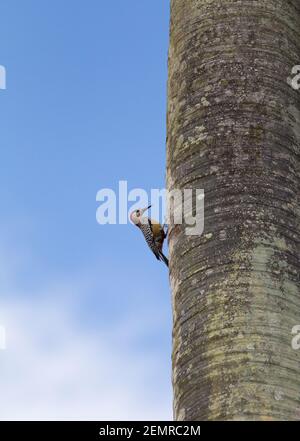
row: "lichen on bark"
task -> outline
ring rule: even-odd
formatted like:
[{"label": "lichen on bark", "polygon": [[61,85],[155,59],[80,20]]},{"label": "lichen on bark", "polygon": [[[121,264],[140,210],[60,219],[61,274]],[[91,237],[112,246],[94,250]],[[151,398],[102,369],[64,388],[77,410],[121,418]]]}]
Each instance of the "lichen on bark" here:
[{"label": "lichen on bark", "polygon": [[173,307],[173,362],[174,418],[180,420],[218,420],[223,419],[300,420],[300,352],[291,348],[291,328],[300,323],[299,249],[300,223],[299,195],[300,173],[300,92],[293,89],[287,82],[292,67],[300,63],[300,4],[298,0],[221,0],[171,0],[171,19],[169,61],[168,102],[167,177],[168,189],[203,188],[205,192],[205,230],[202,236],[186,236],[185,225],[169,225],[170,267]]}]

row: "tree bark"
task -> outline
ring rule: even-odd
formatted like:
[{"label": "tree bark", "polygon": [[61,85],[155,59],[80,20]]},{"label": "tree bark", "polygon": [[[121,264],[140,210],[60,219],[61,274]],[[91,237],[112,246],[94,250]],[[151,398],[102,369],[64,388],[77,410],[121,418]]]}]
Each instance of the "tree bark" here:
[{"label": "tree bark", "polygon": [[169,225],[170,269],[173,306],[173,363],[174,419],[179,420],[300,420],[300,351],[292,348],[292,327],[300,324],[299,251],[300,216],[299,197],[300,170],[299,165],[300,141],[300,91],[292,88],[287,81],[293,66],[300,64],[300,0],[171,0],[171,20],[169,58],[167,154],[167,189],[205,189],[205,229],[201,236],[185,235],[185,225]]}]

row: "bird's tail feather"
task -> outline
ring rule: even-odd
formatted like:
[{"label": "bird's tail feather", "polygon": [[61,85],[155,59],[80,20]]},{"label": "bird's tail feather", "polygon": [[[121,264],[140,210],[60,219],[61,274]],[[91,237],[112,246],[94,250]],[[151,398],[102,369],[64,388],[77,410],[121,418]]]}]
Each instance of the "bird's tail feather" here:
[{"label": "bird's tail feather", "polygon": [[160,259],[165,263],[168,268],[169,266],[169,262],[167,257],[161,252],[159,252]]}]

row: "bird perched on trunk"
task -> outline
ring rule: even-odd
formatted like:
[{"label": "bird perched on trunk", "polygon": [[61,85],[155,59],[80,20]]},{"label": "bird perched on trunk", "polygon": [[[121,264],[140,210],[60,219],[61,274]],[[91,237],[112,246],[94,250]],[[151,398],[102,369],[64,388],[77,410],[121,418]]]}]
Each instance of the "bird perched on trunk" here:
[{"label": "bird perched on trunk", "polygon": [[158,222],[143,215],[151,206],[151,205],[143,209],[138,209],[132,212],[130,216],[130,220],[141,230],[145,238],[148,245],[158,260],[162,260],[168,267],[168,260],[166,256],[162,253],[163,244],[164,240],[167,236],[162,225]]}]

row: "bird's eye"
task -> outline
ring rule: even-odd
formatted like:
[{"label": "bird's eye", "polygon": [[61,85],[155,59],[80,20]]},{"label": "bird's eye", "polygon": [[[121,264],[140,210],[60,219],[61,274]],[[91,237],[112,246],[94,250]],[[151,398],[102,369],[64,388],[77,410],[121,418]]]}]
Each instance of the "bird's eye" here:
[{"label": "bird's eye", "polygon": [[136,213],[138,217],[140,214],[140,210],[137,210]]}]

